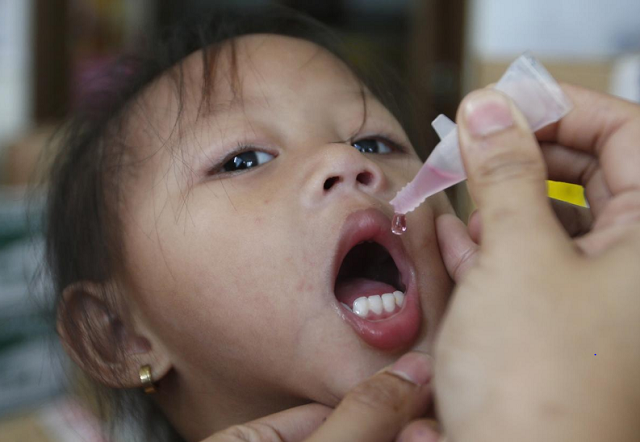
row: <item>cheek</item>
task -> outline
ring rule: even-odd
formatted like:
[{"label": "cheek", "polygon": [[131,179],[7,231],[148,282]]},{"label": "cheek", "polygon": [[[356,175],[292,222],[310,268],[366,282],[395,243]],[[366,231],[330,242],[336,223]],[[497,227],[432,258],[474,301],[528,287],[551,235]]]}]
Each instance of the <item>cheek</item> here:
[{"label": "cheek", "polygon": [[[314,310],[308,303],[319,300],[317,293],[321,285],[317,277],[310,276],[310,269],[317,268],[321,261],[316,250],[294,246],[303,242],[278,229],[269,216],[260,211],[261,215],[234,218],[233,222],[220,218],[202,223],[198,212],[192,211],[193,220],[187,227],[181,223],[159,221],[156,225],[157,235],[138,235],[131,243],[130,252],[131,268],[136,269],[131,286],[139,288],[137,296],[142,304],[141,308],[165,343],[180,357],[203,366],[212,365],[214,361],[238,359],[242,355],[264,356],[265,349],[278,347],[284,355],[295,348],[298,333],[305,323],[305,316]],[[222,233],[220,225],[226,226]]]}]

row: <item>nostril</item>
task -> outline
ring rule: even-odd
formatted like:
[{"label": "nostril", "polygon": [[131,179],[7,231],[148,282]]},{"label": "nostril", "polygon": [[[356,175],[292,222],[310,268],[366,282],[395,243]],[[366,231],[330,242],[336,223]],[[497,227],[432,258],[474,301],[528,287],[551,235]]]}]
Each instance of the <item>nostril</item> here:
[{"label": "nostril", "polygon": [[357,182],[358,182],[366,186],[370,184],[373,180],[373,175],[369,172],[362,172],[358,174],[356,178]]},{"label": "nostril", "polygon": [[324,189],[325,191],[330,189],[336,183],[342,180],[338,177],[331,177],[326,180],[324,184]]}]

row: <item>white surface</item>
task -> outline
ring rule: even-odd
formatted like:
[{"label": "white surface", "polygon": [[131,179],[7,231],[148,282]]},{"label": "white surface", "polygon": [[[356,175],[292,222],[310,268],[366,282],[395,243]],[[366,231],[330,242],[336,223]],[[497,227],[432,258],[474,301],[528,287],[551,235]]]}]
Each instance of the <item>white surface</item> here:
[{"label": "white surface", "polygon": [[536,56],[545,58],[582,59],[607,58],[624,50],[633,49],[628,47],[633,41],[640,46],[640,0],[471,0],[469,46],[477,54],[483,57],[502,58],[509,58],[530,49]]},{"label": "white surface", "polygon": [[640,103],[640,53],[633,55],[628,55],[619,59],[615,62],[612,74],[610,90],[611,93],[625,99]]},{"label": "white surface", "polygon": [[25,129],[30,123],[31,106],[31,90],[32,78],[31,57],[32,53],[31,46],[32,0],[0,0],[0,142],[0,150],[5,142],[19,132]]}]

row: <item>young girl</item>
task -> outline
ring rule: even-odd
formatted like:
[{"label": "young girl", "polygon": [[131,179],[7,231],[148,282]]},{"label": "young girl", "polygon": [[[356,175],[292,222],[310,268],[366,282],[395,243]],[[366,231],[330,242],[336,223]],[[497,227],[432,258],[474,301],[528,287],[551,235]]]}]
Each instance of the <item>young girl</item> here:
[{"label": "young girl", "polygon": [[113,390],[114,403],[107,410],[112,418],[131,416],[142,423],[162,413],[174,428],[168,433],[154,422],[147,437],[157,440],[161,437],[198,441],[224,428],[309,402],[335,406],[349,389],[411,349],[429,352],[453,285],[443,265],[435,235],[435,217],[453,211],[444,194],[436,195],[409,216],[411,228],[402,238],[390,233],[391,199],[415,174],[422,163],[391,106],[393,94],[373,87],[343,60],[321,27],[303,18],[280,14],[241,19],[222,17],[176,36],[155,56],[124,61],[114,70],[115,86],[78,112],[52,170],[48,214],[48,253],[57,299],[58,332],[70,356],[97,384]]}]

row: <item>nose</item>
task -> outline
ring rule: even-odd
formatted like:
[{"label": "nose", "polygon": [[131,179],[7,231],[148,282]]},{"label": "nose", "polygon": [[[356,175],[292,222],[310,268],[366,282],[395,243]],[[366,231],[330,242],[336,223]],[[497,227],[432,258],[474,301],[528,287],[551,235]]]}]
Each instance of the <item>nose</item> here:
[{"label": "nose", "polygon": [[307,176],[303,196],[308,204],[315,205],[345,194],[361,192],[372,195],[379,195],[387,186],[387,181],[384,173],[378,164],[360,152],[350,145],[340,143],[324,146],[319,149],[310,165],[311,173]]}]

